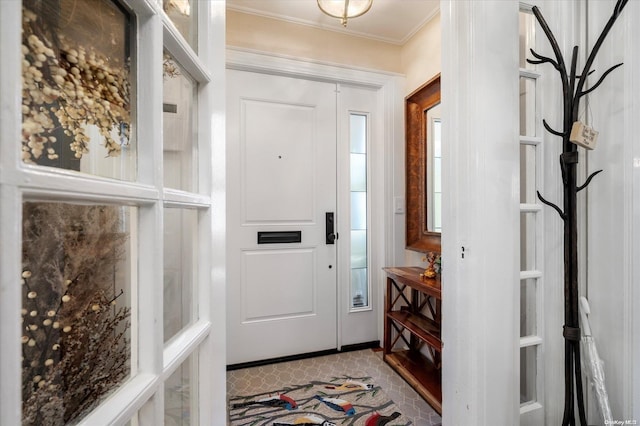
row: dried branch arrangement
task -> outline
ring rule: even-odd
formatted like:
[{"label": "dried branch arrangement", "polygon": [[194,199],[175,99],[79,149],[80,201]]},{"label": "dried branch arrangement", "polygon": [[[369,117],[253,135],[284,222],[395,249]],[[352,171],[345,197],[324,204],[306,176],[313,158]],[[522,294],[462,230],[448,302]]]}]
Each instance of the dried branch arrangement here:
[{"label": "dried branch arrangement", "polygon": [[128,338],[130,310],[118,301],[123,293],[116,290],[115,276],[123,255],[127,235],[120,230],[120,213],[117,207],[28,202],[23,207],[23,268],[22,279],[23,297],[22,378],[23,424],[40,426],[69,424],[80,418],[126,377],[130,370],[130,350]]},{"label": "dried branch arrangement", "polygon": [[[69,148],[77,160],[89,151],[89,138],[86,127],[93,124],[98,129],[108,156],[119,156],[123,145],[128,144],[130,124],[130,95],[129,66],[116,58],[108,58],[92,49],[80,46],[65,37],[51,20],[52,13],[42,13],[39,0],[25,0],[23,8],[22,80],[22,160],[28,163],[39,163],[45,154],[50,161],[58,159],[63,138],[69,144]],[[118,140],[114,137],[114,132],[119,135]]]},{"label": "dried branch arrangement", "polygon": [[564,310],[565,322],[563,335],[565,340],[565,404],[562,425],[575,425],[575,411],[574,402],[577,398],[579,418],[582,425],[587,425],[582,384],[578,298],[577,205],[577,192],[587,187],[595,175],[603,170],[598,170],[590,175],[584,184],[578,186],[576,182],[576,167],[578,163],[578,146],[570,140],[573,125],[578,121],[580,102],[583,97],[598,88],[609,74],[623,64],[616,64],[604,72],[596,83],[589,88],[586,87],[587,77],[594,72],[591,68],[603,42],[629,0],[617,0],[612,14],[593,47],[580,74],[577,74],[578,46],[574,46],[569,70],[568,70],[560,48],[552,32],[539,9],[533,6],[533,12],[553,49],[555,59],[541,55],[531,50],[532,55],[536,58],[527,62],[534,64],[550,63],[560,74],[563,90],[563,129],[559,131],[554,129],[543,119],[543,125],[548,132],[562,138],[563,153],[559,156],[564,190],[563,208],[547,200],[538,191],[538,198],[545,204],[552,207],[560,216],[564,223]]}]

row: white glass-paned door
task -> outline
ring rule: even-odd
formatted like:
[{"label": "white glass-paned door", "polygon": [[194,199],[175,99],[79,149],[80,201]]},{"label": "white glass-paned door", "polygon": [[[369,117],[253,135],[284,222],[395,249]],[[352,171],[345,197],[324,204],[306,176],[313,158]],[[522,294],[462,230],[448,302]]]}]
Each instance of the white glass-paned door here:
[{"label": "white glass-paned door", "polygon": [[[213,324],[211,304],[214,286],[220,291],[222,278],[213,278],[213,263],[224,276],[224,262],[211,255],[214,243],[224,246],[223,207],[212,205],[213,176],[221,177],[219,192],[224,192],[224,173],[214,169],[224,169],[224,126],[211,126],[218,116],[224,117],[224,102],[211,96],[224,85],[224,5],[219,2],[114,0],[0,1],[0,48],[4,59],[0,63],[0,288],[0,346],[0,423],[29,425],[104,424],[154,425],[169,424],[222,424],[224,392],[223,356],[214,357],[224,325]],[[198,45],[208,54],[200,56],[195,52]],[[163,112],[163,102],[172,112]]]},{"label": "white glass-paned door", "polygon": [[543,242],[542,209],[536,195],[537,189],[542,187],[541,161],[542,140],[539,77],[535,65],[527,63],[526,59],[530,57],[530,49],[535,49],[536,31],[536,23],[530,7],[523,6],[519,14],[520,32],[520,213],[520,282],[513,285],[519,285],[520,295],[520,400],[521,425],[537,425],[544,421],[544,405],[543,360],[541,354],[544,344],[543,327],[543,276],[542,271]]}]

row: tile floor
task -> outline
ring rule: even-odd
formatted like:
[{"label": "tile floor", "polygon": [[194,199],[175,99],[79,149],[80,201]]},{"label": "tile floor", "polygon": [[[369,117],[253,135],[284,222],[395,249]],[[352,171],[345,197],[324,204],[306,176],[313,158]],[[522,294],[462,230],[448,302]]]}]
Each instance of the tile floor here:
[{"label": "tile floor", "polygon": [[398,375],[382,360],[382,351],[364,350],[324,356],[227,372],[227,395],[248,395],[261,391],[265,391],[289,384],[313,380],[319,376],[320,372],[335,371],[336,376],[349,371],[359,371],[370,375],[373,379],[396,404],[402,413],[413,420],[415,426],[433,426],[441,424],[441,417]]}]

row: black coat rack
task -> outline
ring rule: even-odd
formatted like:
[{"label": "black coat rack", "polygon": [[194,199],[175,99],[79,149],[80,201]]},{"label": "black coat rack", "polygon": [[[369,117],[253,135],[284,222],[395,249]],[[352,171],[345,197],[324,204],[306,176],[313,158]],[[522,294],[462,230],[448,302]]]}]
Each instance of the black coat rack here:
[{"label": "black coat rack", "polygon": [[536,59],[527,61],[532,64],[550,63],[559,72],[563,89],[563,128],[561,132],[552,129],[544,119],[542,123],[548,132],[563,139],[563,151],[560,157],[560,164],[564,189],[563,208],[547,200],[537,191],[537,195],[541,202],[554,208],[564,222],[564,329],[563,334],[565,341],[565,404],[562,425],[575,425],[575,411],[574,402],[577,398],[580,425],[587,425],[584,403],[580,354],[580,336],[578,302],[578,266],[577,243],[577,193],[588,186],[591,181],[601,170],[592,173],[580,187],[576,184],[576,168],[578,161],[577,145],[569,141],[573,123],[578,121],[579,106],[581,98],[596,89],[612,71],[621,66],[622,63],[613,66],[603,73],[598,81],[589,88],[585,88],[587,77],[594,72],[591,67],[602,43],[629,0],[617,0],[613,12],[592,49],[581,73],[576,75],[578,45],[573,48],[569,73],[567,70],[562,53],[554,36],[538,8],[533,6],[533,12],[551,45],[555,56],[555,60],[538,54],[531,48],[531,53]]}]

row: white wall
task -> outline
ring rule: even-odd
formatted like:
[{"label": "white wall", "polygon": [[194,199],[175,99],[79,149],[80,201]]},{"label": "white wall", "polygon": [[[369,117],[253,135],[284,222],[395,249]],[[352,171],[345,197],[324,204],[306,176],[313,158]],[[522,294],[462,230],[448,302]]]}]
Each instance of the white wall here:
[{"label": "white wall", "polygon": [[402,71],[405,75],[406,79],[405,84],[405,95],[408,95],[428,81],[433,78],[436,74],[440,73],[442,60],[441,55],[442,47],[441,24],[440,13],[438,13],[430,20],[403,45],[401,50],[402,66]]},{"label": "white wall", "polygon": [[[440,12],[430,20],[402,46],[402,68],[405,75],[405,97],[413,92],[440,72],[442,61],[442,41]],[[406,265],[417,266],[427,266],[422,260],[423,254],[415,251],[405,250],[405,232],[406,214],[394,214],[394,249],[395,256],[394,263],[398,266]],[[394,198],[400,202],[406,201],[405,192],[405,140],[396,142],[394,153]]]},{"label": "white wall", "polygon": [[401,63],[401,47],[394,44],[349,35],[285,21],[240,12],[232,10],[227,10],[227,45],[236,48],[246,49],[250,51],[269,52],[275,54],[289,57],[302,58],[334,64],[345,64],[353,67],[399,73],[402,72]]}]

